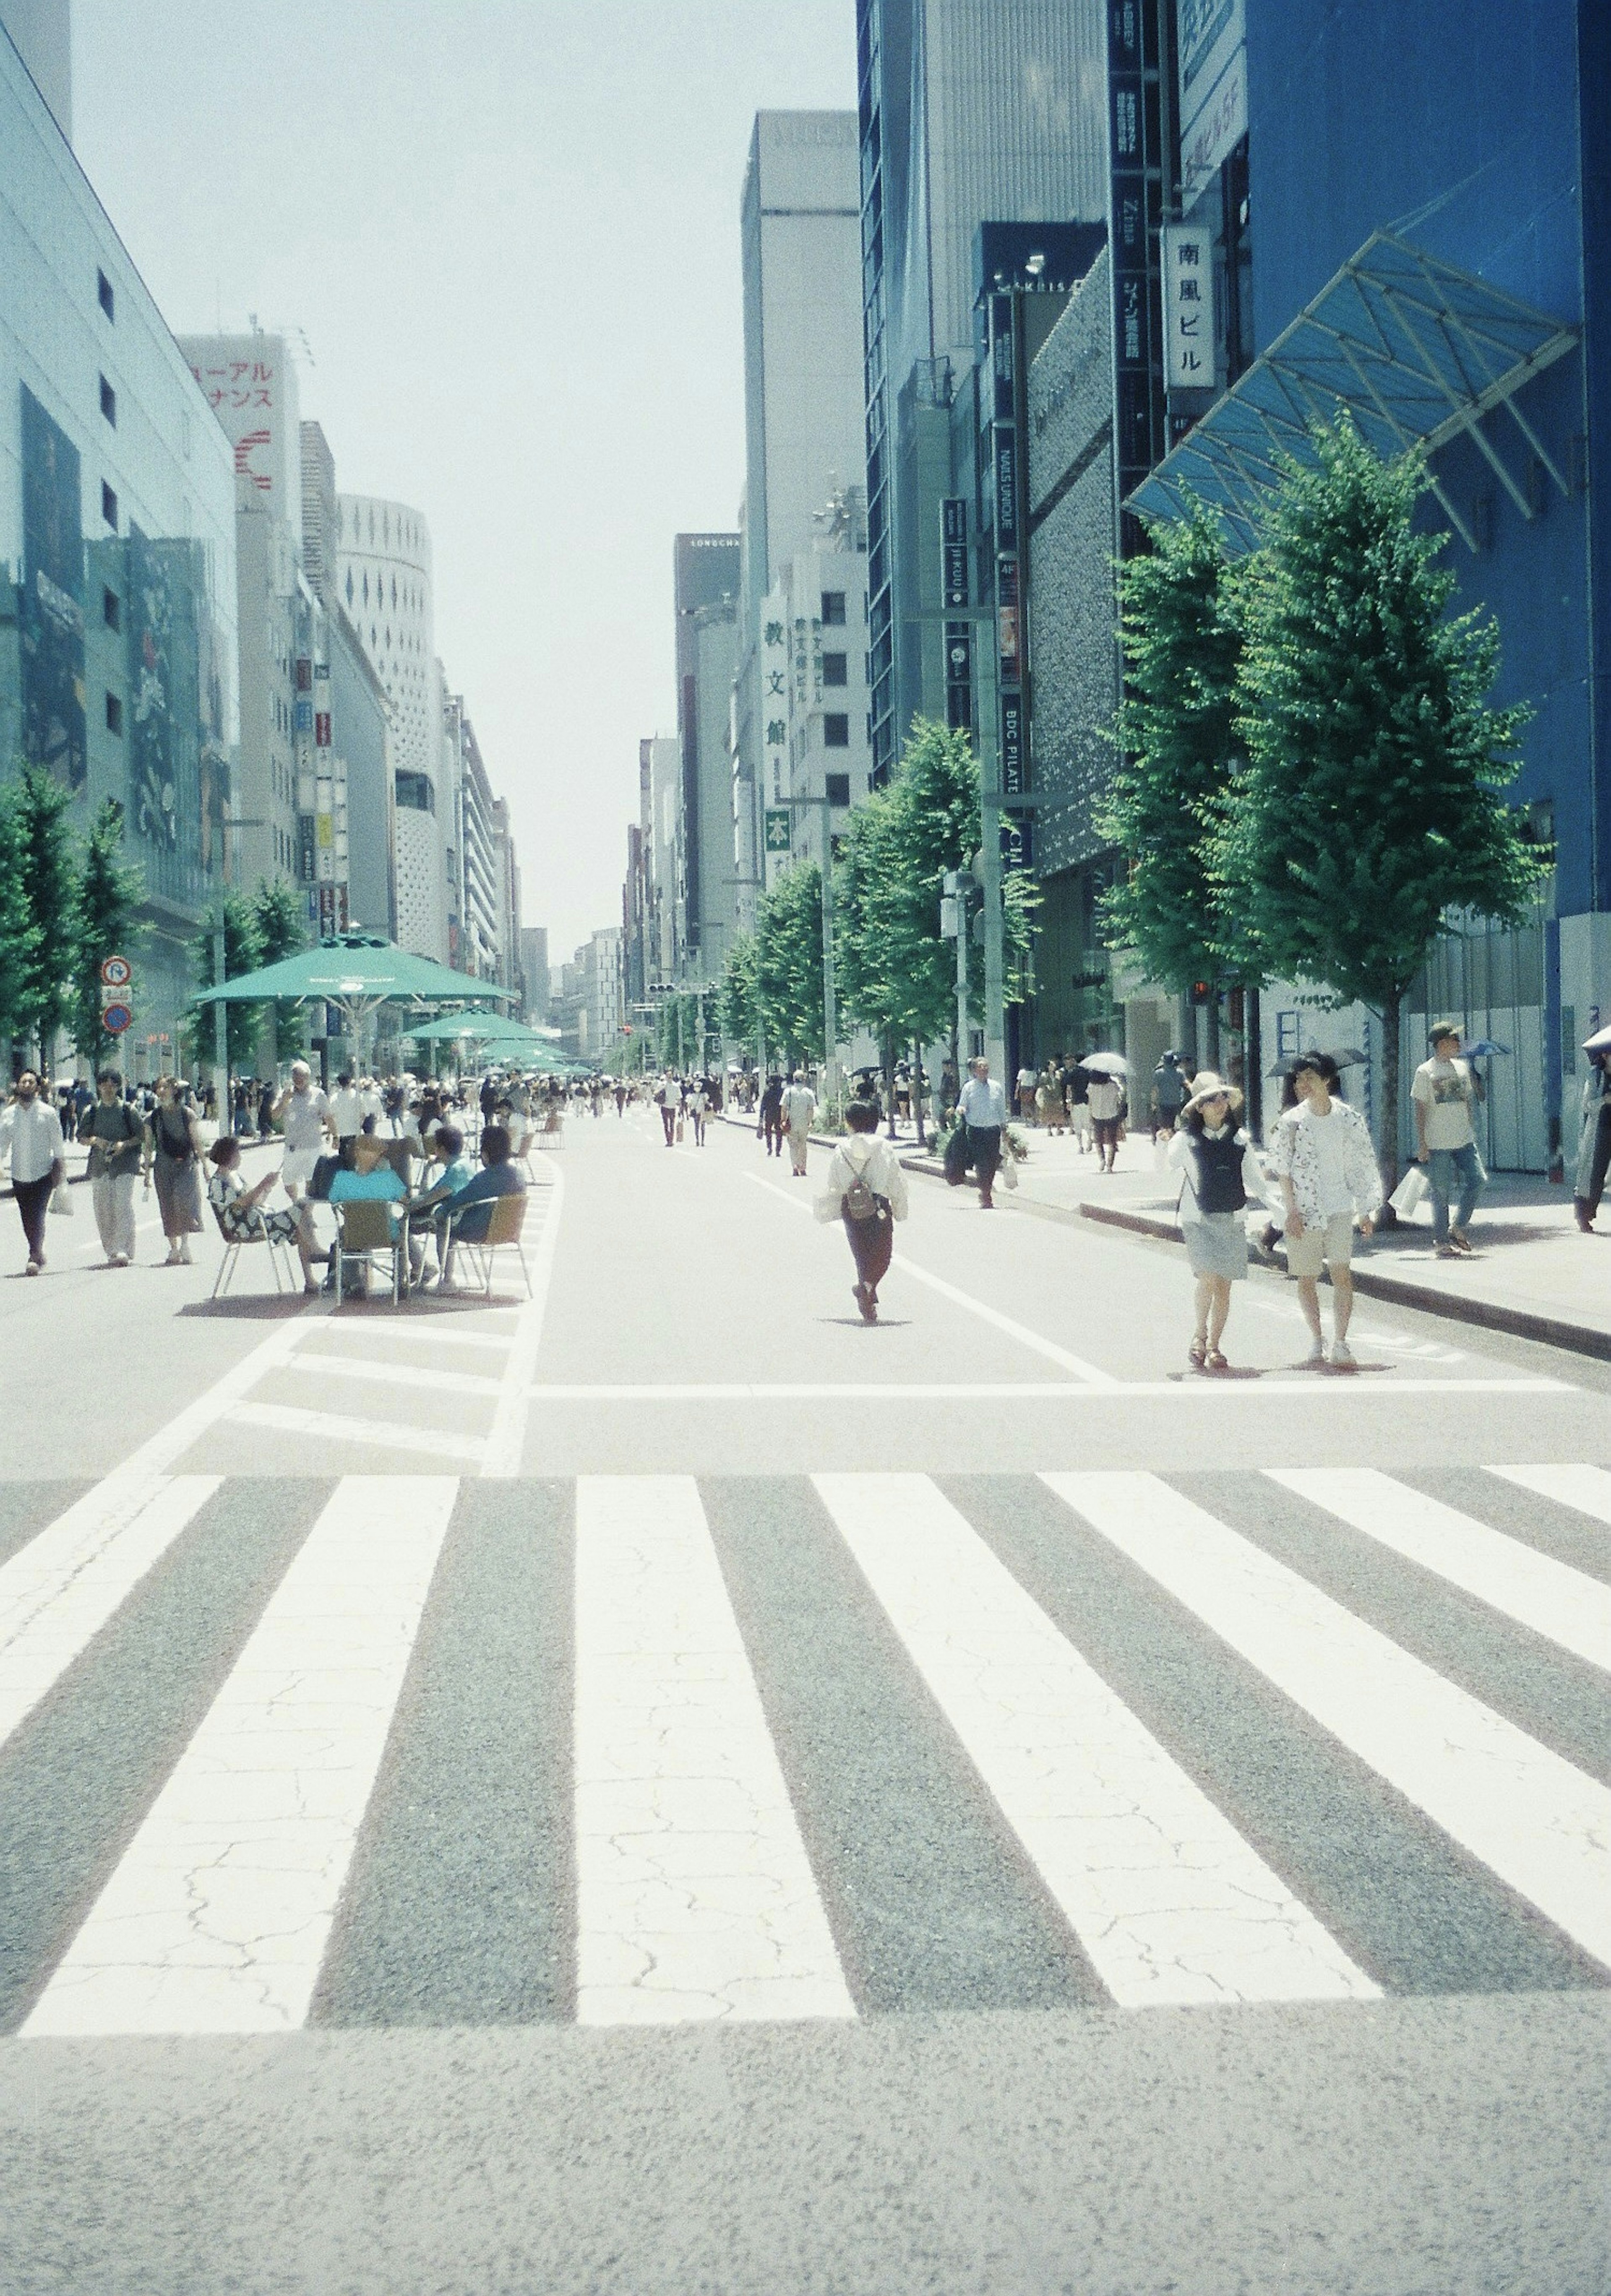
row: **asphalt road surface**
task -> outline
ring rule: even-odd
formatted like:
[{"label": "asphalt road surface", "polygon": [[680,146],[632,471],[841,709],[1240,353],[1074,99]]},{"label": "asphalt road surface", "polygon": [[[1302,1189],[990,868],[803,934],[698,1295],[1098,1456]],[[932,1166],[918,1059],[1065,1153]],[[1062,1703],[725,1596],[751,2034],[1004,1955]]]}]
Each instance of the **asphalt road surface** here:
[{"label": "asphalt road surface", "polygon": [[916,1181],[876,1330],[859,1324],[844,1237],[809,1218],[814,1191],[736,1128],[666,1151],[654,1114],[609,1113],[538,1162],[522,1248],[494,1267],[493,1292],[390,1304],[275,1297],[261,1251],[215,1302],[216,1238],[193,1268],[101,1269],[87,1216],[53,1224],[51,1273],[0,1291],[0,2287],[5,2296],[582,2292],[1021,2292],[1607,2296],[1611,2052],[1611,1367],[1364,1301],[1352,1374],[1310,1371],[1292,1287],[1261,1270],[1237,1292],[1226,1348],[1244,1378],[1188,1374],[1188,1277],[1179,1251]]}]

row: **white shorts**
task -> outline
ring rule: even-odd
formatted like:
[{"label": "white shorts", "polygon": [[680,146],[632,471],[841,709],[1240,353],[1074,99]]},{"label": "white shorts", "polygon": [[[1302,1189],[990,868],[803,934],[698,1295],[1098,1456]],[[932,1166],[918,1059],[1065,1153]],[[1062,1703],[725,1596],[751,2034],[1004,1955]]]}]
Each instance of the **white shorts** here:
[{"label": "white shorts", "polygon": [[317,1160],[324,1151],[319,1148],[289,1149],[284,1152],[281,1170],[283,1183],[305,1185],[311,1181]]},{"label": "white shorts", "polygon": [[1351,1265],[1353,1234],[1353,1215],[1340,1213],[1328,1217],[1323,1228],[1306,1224],[1302,1235],[1286,1237],[1287,1273],[1295,1277],[1317,1278],[1324,1264],[1333,1267]]}]

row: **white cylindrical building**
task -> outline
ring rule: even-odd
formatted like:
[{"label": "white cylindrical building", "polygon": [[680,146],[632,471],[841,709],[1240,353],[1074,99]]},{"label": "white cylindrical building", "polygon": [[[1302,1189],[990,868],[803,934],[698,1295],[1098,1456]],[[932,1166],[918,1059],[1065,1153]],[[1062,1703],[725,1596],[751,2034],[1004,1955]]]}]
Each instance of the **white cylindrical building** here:
[{"label": "white cylindrical building", "polygon": [[397,502],[342,493],[337,496],[338,582],[341,603],[393,707],[391,734],[396,796],[396,875],[399,940],[408,949],[446,963],[449,955],[446,851],[453,832],[439,804],[441,757],[441,693],[434,636],[431,541],[427,522],[418,511]]}]

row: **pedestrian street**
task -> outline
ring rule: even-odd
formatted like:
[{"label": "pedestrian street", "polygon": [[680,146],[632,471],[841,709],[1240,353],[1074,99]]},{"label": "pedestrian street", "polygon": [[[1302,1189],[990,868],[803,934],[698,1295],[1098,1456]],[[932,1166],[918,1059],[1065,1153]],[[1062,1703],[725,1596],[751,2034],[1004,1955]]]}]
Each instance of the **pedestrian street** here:
[{"label": "pedestrian street", "polygon": [[[1412,2088],[1443,2091],[1487,2017],[1485,2082],[1526,2087],[1532,2046],[1573,2064],[1604,2044],[1611,1964],[1611,1377],[1592,1360],[1361,1302],[1355,1376],[1304,1371],[1286,1285],[1256,1275],[1227,1334],[1244,1379],[1183,1373],[1187,1269],[1173,1247],[978,1205],[919,1177],[875,1330],[854,1313],[842,1237],[738,1127],[666,1149],[649,1110],[573,1124],[563,1156],[544,1160],[523,1243],[531,1296],[505,1257],[492,1295],[305,1303],[246,1289],[211,1301],[212,1239],[193,1271],[64,1272],[0,1291],[7,1358],[40,1366],[36,1424],[10,1437],[0,1515],[0,2102],[71,2113],[97,2066],[131,2073],[91,2157],[149,2143],[150,2112],[239,2111],[240,2049],[316,2048],[284,2066],[300,2115],[326,2076],[383,2035],[455,2053],[502,2034],[545,2096],[581,2046],[606,2098],[638,2080],[647,2028],[678,2047],[754,2037],[723,2079],[824,2081],[850,2105],[895,2048],[925,2095],[925,2038],[974,2030],[982,2065],[1006,2049],[1023,2096],[1084,2030],[1123,2055],[1122,2092],[1152,2054],[1179,2070],[1217,2021],[1212,2094],[1248,2174],[1261,2122],[1249,2085],[1377,2081],[1388,2033]],[[654,2109],[670,2161],[697,2158],[699,2118],[667,2094]],[[1412,2112],[1393,2142],[1460,2177]],[[1567,2136],[1538,2104],[1541,2157],[1565,2162]],[[163,1364],[206,1364],[176,1408]],[[84,1398],[116,1395],[115,1430]]]}]

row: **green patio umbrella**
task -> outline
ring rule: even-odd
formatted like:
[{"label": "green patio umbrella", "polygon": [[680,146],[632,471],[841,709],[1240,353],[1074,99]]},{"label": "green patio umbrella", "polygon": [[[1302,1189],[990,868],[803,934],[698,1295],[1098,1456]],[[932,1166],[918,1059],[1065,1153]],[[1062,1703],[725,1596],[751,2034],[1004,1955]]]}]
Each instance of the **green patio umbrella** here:
[{"label": "green patio umbrella", "polygon": [[400,1032],[412,1040],[430,1042],[489,1041],[495,1038],[513,1044],[545,1046],[557,1042],[556,1032],[536,1029],[503,1013],[446,1013]]},{"label": "green patio umbrella", "polygon": [[390,1001],[418,1005],[514,1000],[515,991],[466,975],[400,948],[383,938],[354,931],[333,936],[271,965],[234,978],[196,994],[192,1003],[321,1000],[342,1009],[355,1035],[360,1023]]}]

